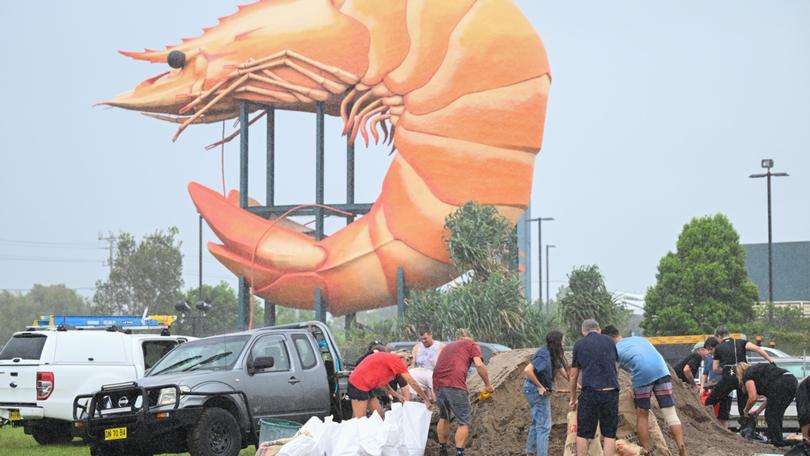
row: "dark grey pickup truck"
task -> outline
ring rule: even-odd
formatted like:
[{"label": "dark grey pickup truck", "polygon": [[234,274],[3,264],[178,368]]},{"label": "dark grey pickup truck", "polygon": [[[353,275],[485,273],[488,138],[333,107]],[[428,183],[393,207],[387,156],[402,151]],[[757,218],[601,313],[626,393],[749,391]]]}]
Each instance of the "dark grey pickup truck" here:
[{"label": "dark grey pickup truck", "polygon": [[144,377],[133,382],[103,386],[100,391],[75,397],[74,403],[74,424],[90,444],[91,455],[149,455],[168,452],[190,452],[192,456],[236,456],[241,449],[258,442],[258,421],[263,418],[281,418],[302,423],[313,416],[323,417],[332,414],[338,419],[352,414],[344,398],[348,375],[343,369],[339,351],[327,326],[316,321],[297,324],[265,328],[196,340],[177,347],[155,364]]}]

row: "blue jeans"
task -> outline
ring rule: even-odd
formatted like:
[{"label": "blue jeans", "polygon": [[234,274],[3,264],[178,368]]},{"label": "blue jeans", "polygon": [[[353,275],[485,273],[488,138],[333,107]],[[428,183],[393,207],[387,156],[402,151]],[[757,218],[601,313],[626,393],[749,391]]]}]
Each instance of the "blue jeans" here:
[{"label": "blue jeans", "polygon": [[548,444],[551,427],[551,409],[549,397],[540,395],[536,387],[532,386],[528,388],[524,387],[524,394],[530,406],[532,419],[529,429],[528,437],[526,447],[526,453],[536,454],[538,456],[548,456]]}]

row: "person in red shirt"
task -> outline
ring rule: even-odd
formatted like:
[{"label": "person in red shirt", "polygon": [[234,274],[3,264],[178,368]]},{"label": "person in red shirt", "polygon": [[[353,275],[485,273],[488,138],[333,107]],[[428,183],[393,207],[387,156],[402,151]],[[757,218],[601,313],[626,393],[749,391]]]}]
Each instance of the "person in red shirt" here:
[{"label": "person in red shirt", "polygon": [[440,412],[440,418],[437,429],[440,451],[440,456],[448,456],[447,445],[449,438],[449,419],[454,415],[459,426],[455,434],[456,456],[463,456],[471,417],[469,394],[467,388],[467,374],[470,366],[474,364],[478,374],[484,382],[487,392],[491,394],[494,390],[490,383],[487,370],[483,362],[480,348],[474,341],[468,329],[458,329],[456,333],[456,341],[446,345],[439,354],[433,372],[433,385]]},{"label": "person in red shirt", "polygon": [[376,411],[383,417],[384,412],[377,397],[372,393],[376,389],[382,389],[391,396],[401,397],[390,388],[389,384],[395,377],[400,377],[408,383],[424,401],[429,408],[431,404],[430,399],[408,372],[405,362],[397,355],[383,351],[379,351],[366,356],[356,367],[349,378],[348,395],[352,402],[353,418],[365,417],[368,410]]}]

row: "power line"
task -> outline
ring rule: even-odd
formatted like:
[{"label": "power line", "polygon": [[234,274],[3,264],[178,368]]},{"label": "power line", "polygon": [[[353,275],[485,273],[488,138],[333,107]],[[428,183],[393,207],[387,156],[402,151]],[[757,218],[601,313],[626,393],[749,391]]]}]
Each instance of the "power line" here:
[{"label": "power line", "polygon": [[70,263],[103,263],[103,260],[95,259],[66,258],[50,257],[37,257],[31,256],[9,255],[0,255],[0,261],[13,261],[36,262]]},{"label": "power line", "polygon": [[96,244],[81,242],[70,242],[48,241],[23,240],[15,239],[0,239],[0,244],[13,246],[42,247],[53,247],[74,248],[95,249],[104,248]]}]

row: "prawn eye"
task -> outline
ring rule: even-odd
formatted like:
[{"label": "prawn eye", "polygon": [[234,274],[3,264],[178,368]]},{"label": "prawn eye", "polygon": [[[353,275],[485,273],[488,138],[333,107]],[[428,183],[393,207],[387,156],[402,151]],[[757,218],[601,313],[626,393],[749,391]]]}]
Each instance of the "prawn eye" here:
[{"label": "prawn eye", "polygon": [[185,54],[181,51],[177,50],[173,50],[168,54],[167,63],[171,68],[180,69],[184,67],[186,62],[186,58]]}]

